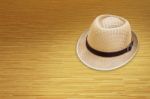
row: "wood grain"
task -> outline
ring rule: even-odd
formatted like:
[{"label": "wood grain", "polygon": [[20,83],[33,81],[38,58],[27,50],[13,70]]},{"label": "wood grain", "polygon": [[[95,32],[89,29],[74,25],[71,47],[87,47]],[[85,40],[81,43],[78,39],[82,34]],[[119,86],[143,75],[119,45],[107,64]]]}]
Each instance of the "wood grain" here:
[{"label": "wood grain", "polygon": [[[142,1],[134,0],[87,0],[0,0],[0,99],[150,99],[150,27],[150,0],[140,0]],[[128,64],[122,68],[107,72],[97,71],[88,68],[81,63],[77,57],[75,48],[78,39],[82,32],[86,30],[97,15],[104,14],[108,14],[106,13],[122,16],[130,21],[133,31],[137,34],[139,42],[139,49],[135,58]]]}]

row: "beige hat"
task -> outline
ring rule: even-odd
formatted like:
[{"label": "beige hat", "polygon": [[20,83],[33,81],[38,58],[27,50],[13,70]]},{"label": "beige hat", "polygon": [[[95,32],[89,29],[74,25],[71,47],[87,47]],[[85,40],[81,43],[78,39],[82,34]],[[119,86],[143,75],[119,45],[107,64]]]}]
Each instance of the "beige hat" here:
[{"label": "beige hat", "polygon": [[129,22],[125,19],[121,17],[113,15],[107,15],[101,15],[97,17],[96,18],[91,25],[91,26],[88,31],[84,32],[80,37],[77,44],[77,52],[78,56],[83,63],[87,66],[94,69],[99,70],[110,70],[118,68],[124,65],[130,61],[136,53],[138,42],[137,38],[134,32],[132,32]]}]

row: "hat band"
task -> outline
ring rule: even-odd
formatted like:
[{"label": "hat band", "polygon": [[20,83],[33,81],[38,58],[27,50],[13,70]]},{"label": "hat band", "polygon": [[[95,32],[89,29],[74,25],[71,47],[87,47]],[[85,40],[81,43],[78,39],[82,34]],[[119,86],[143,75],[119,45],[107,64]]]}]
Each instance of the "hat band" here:
[{"label": "hat band", "polygon": [[107,52],[99,51],[95,49],[90,46],[87,40],[87,37],[86,39],[86,46],[89,51],[94,54],[98,56],[107,57],[113,57],[121,55],[128,52],[132,49],[133,43],[133,42],[132,40],[128,47],[122,50],[113,52]]}]

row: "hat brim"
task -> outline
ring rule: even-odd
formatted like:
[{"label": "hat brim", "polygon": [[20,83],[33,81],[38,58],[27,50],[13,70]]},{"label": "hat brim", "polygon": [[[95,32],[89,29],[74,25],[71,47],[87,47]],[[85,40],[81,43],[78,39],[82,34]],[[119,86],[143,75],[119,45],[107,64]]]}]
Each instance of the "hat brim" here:
[{"label": "hat brim", "polygon": [[88,67],[93,68],[91,69],[102,70],[111,70],[121,67],[129,62],[134,56],[136,54],[138,42],[137,38],[134,32],[132,32],[133,40],[133,44],[132,49],[128,52],[118,56],[112,57],[104,57],[98,56],[92,53],[88,50],[86,46],[86,42],[87,32],[86,32],[82,34],[79,39],[77,44],[76,51],[77,49],[77,54],[81,61],[82,62]]}]

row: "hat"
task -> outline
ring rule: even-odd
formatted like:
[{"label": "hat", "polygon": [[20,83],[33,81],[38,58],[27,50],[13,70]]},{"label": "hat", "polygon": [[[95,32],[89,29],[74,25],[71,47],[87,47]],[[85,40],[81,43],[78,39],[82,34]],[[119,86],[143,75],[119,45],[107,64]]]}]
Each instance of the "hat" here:
[{"label": "hat", "polygon": [[130,61],[134,56],[137,50],[138,41],[136,35],[131,29],[129,22],[124,18],[120,17],[121,16],[112,15],[104,14],[106,15],[101,15],[97,17],[96,18],[93,22],[88,30],[81,35],[78,41],[76,49],[77,50],[77,54],[80,60],[88,67],[98,70],[110,70],[118,68],[124,65]]}]

